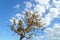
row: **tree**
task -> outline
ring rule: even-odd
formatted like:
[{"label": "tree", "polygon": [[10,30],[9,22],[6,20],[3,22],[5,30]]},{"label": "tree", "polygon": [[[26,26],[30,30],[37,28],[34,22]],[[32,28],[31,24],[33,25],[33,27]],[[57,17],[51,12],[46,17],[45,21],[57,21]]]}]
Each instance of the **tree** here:
[{"label": "tree", "polygon": [[[18,20],[18,23],[16,23],[16,19],[13,19],[13,24],[11,25],[11,30],[18,34],[18,35],[20,35],[20,40],[22,40],[24,38],[30,39],[32,35],[35,33],[31,33],[28,38],[26,37],[26,34],[28,34],[29,32],[33,31],[33,30],[38,29],[45,25],[45,23],[43,24],[40,20],[42,19],[39,18],[40,15],[39,14],[31,13],[30,12],[26,12],[24,17],[25,17],[25,20],[22,21],[21,19],[20,20]],[[26,24],[26,28],[24,28],[23,24]],[[18,28],[15,28],[15,26]],[[23,22],[23,21],[25,21]],[[17,26],[16,25],[17,25]]]}]

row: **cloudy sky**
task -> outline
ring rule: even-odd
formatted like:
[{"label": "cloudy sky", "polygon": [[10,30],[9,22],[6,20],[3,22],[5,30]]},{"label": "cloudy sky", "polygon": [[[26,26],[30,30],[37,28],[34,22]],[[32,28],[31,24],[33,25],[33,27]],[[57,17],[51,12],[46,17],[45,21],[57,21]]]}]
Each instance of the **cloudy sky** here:
[{"label": "cloudy sky", "polygon": [[45,27],[47,28],[43,31],[40,31],[40,34],[39,32],[35,32],[39,35],[41,36],[34,36],[33,34],[32,40],[60,40],[60,0],[0,0],[0,40],[19,40],[19,36],[10,30],[10,27],[7,25],[11,24],[9,23],[12,22],[11,18],[18,17],[19,17],[19,16],[24,18],[24,15],[25,11],[29,11],[32,12],[32,13],[37,11],[41,18],[42,18],[42,22],[46,23]]}]

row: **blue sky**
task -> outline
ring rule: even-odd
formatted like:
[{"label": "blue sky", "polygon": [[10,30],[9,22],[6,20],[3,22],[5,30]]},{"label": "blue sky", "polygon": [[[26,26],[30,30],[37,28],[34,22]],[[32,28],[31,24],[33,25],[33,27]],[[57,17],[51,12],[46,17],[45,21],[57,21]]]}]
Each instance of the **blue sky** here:
[{"label": "blue sky", "polygon": [[[15,0],[0,0],[0,19],[1,17],[0,22],[0,40],[12,40],[14,39],[15,40],[13,34],[11,34],[12,31],[10,29],[8,25],[9,25],[9,21],[12,16],[16,14],[14,8],[13,10],[13,6],[15,6],[17,4],[22,2],[23,1]],[[15,38],[16,38],[16,37],[15,36]],[[10,38],[11,38],[12,39],[10,39]]]},{"label": "blue sky", "polygon": [[[47,24],[45,26],[47,27],[45,31],[46,32],[46,35],[43,36],[45,38],[45,40],[50,40],[48,37],[51,37],[49,34],[50,30],[52,34],[51,35],[53,35],[53,34],[51,30],[54,30],[54,32],[56,32],[56,36],[58,34],[59,30],[57,30],[58,32],[56,32],[55,30],[60,28],[60,0],[0,0],[0,40],[19,40],[19,36],[17,34],[13,35],[14,33],[10,30],[10,27],[8,26],[10,24],[10,20],[12,17],[15,17],[18,14],[18,15],[24,13],[25,11],[31,11],[32,12],[38,11],[39,14],[41,14],[42,19]],[[36,39],[43,40],[43,39],[39,39],[39,38],[42,38],[40,36],[39,37],[37,36],[37,38],[34,35],[32,40],[34,40],[35,37]],[[47,36],[47,38],[45,38],[45,36]],[[52,38],[55,36],[52,36]],[[60,39],[60,36],[59,36]],[[48,33],[48,34],[47,33]],[[59,34],[60,35],[60,34]],[[48,38],[48,39],[47,38]],[[52,39],[51,40],[52,40]],[[59,40],[59,39],[58,39]]]}]

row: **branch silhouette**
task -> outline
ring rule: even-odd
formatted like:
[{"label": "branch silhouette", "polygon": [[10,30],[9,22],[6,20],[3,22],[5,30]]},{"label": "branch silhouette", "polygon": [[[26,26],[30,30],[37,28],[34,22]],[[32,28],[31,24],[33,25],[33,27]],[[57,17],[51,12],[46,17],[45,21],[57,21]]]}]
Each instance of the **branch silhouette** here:
[{"label": "branch silhouette", "polygon": [[[25,38],[30,39],[34,33],[31,33],[28,38],[26,36],[26,34],[36,29],[38,29],[45,25],[45,22],[44,24],[41,22],[39,21],[42,20],[38,17],[41,15],[39,15],[36,13],[37,14],[33,13],[33,14],[29,12],[26,12],[25,15],[25,20],[21,21],[23,20],[19,19],[21,20],[18,20],[18,24],[16,23],[16,19],[13,19],[13,24],[11,26],[11,30],[19,35],[20,35],[20,40],[23,40],[21,39]],[[23,25],[24,24],[28,25],[27,26],[25,29]],[[15,25],[17,28],[15,30]],[[24,21],[25,23],[22,22]],[[16,26],[17,25],[19,26]],[[38,28],[35,28],[36,27]]]}]

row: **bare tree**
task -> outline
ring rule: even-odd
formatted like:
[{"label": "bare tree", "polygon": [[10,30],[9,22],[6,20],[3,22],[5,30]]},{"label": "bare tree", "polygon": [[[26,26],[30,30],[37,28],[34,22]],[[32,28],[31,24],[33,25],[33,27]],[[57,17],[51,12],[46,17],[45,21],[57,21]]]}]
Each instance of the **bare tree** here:
[{"label": "bare tree", "polygon": [[[18,34],[19,36],[20,34],[20,40],[23,40],[21,39],[25,38],[30,39],[32,35],[33,34],[35,33],[31,33],[28,38],[26,36],[26,34],[36,29],[38,29],[42,27],[42,25],[43,27],[45,23],[43,24],[40,20],[42,19],[39,18],[40,14],[39,16],[36,12],[36,14],[34,13],[26,12],[24,17],[25,17],[24,23],[21,19],[19,21],[18,19],[18,24],[16,24],[16,20],[14,18],[13,20],[13,24],[11,26],[11,30]],[[26,24],[26,28],[24,28],[23,24]],[[17,26],[16,27],[18,28],[15,28],[15,25],[19,25]]]}]

